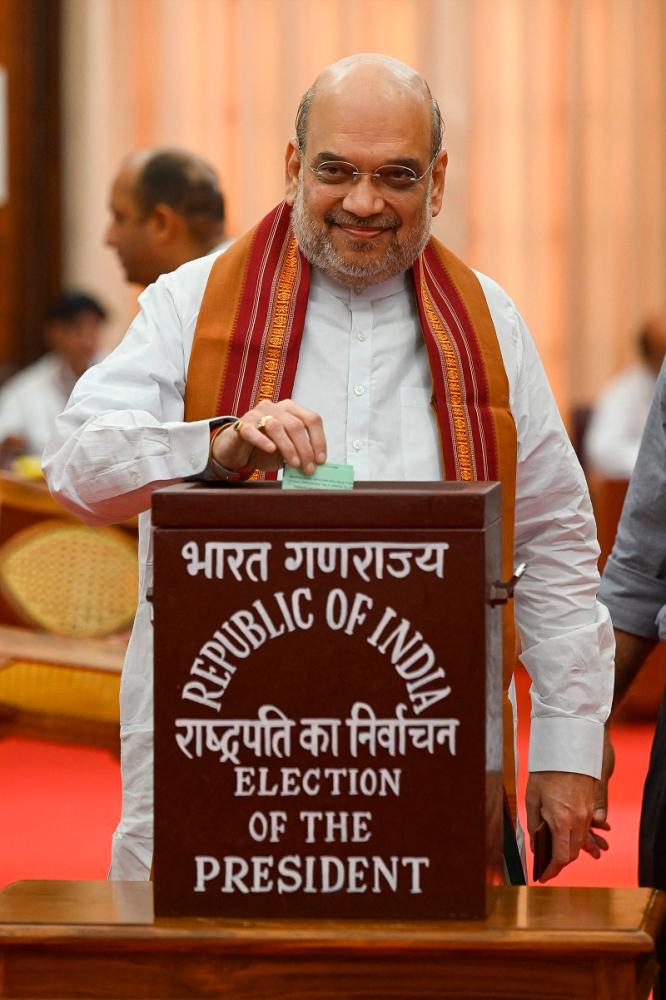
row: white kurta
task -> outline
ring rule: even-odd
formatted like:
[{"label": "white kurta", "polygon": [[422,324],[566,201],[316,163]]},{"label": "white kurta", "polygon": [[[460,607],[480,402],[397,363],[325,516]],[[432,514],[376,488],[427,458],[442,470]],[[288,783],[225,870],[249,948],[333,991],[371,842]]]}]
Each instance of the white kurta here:
[{"label": "white kurta", "polygon": [[[613,641],[608,612],[596,602],[598,546],[585,482],[559,416],[531,336],[510,298],[494,281],[479,275],[499,338],[518,435],[516,523],[516,561],[526,561],[530,567],[516,594],[516,615],[525,664],[533,678],[530,770],[575,771],[599,776],[604,723],[611,702]],[[153,488],[202,472],[208,459],[208,421],[183,423],[185,379],[199,307],[213,259],[209,257],[187,264],[150,287],[140,296],[140,312],[117,350],[80,380],[43,458],[51,491],[66,505],[94,524],[115,521],[148,508]],[[353,464],[358,480],[434,480],[440,478],[438,433],[430,405],[431,379],[410,279],[406,274],[356,293],[314,271],[292,398],[322,415],[332,462]],[[148,512],[140,517],[140,601],[121,684],[121,735],[123,778],[123,817],[114,837],[113,878],[147,878],[152,850],[152,635],[145,595],[153,574]]]},{"label": "white kurta", "polygon": [[55,419],[64,408],[76,381],[76,376],[66,362],[56,354],[48,353],[6,381],[0,392],[0,442],[9,436],[20,436],[26,439],[26,454],[40,455],[52,433]]}]

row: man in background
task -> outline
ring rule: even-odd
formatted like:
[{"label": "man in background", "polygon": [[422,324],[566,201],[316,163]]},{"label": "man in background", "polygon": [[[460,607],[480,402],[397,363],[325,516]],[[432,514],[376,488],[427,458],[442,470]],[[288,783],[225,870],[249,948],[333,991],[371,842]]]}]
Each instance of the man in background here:
[{"label": "man in background", "polygon": [[175,149],[156,149],[136,152],[127,157],[113,183],[110,198],[111,221],[105,235],[105,244],[116,251],[128,282],[146,286],[154,282],[161,274],[170,272],[191,260],[225,248],[225,205],[217,174],[207,163],[191,153]]},{"label": "man in background", "polygon": [[592,471],[607,478],[627,479],[631,476],[638,452],[643,430],[666,349],[666,316],[656,316],[645,322],[639,331],[636,343],[639,361],[616,376],[603,391],[592,413],[585,437],[584,447],[586,466]]},{"label": "man in background", "polygon": [[[666,364],[660,373],[622,513],[614,546],[605,567],[599,597],[609,608],[616,636],[616,666],[613,714],[657,641],[666,639]],[[660,709],[643,796],[639,838],[639,885],[666,889],[666,697]],[[600,788],[601,804],[595,817],[599,822],[607,819],[606,785],[612,766],[612,748],[608,739],[603,780]],[[661,966],[658,997],[666,996],[666,947],[662,940],[659,959]]]},{"label": "man in background", "polygon": [[56,416],[63,410],[78,378],[98,359],[103,324],[107,317],[106,309],[94,298],[84,293],[71,291],[63,294],[50,312],[45,331],[45,338],[49,351],[35,362],[8,380],[0,391],[0,465],[6,468],[16,456],[21,454],[40,455],[51,433]]}]

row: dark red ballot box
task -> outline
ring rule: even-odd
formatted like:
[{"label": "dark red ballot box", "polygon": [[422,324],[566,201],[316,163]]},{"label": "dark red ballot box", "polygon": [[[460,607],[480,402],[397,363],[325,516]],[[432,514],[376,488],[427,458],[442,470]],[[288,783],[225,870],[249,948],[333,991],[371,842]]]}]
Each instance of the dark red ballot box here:
[{"label": "dark red ballot box", "polygon": [[265,483],[232,487],[186,484],[161,490],[154,495],[155,763],[155,910],[157,915],[427,919],[484,917],[490,905],[490,887],[501,880],[502,811],[501,612],[491,597],[501,574],[500,487],[494,483],[362,484],[349,491],[287,491]]}]

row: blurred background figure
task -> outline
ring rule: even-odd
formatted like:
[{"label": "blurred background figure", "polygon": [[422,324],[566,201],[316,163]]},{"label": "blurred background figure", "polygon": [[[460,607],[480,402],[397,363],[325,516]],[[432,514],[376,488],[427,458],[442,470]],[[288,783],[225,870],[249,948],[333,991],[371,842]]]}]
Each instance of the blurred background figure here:
[{"label": "blurred background figure", "polygon": [[643,430],[654,392],[656,382],[666,351],[666,314],[647,320],[639,330],[636,342],[639,361],[616,376],[603,391],[592,412],[584,439],[584,450],[586,465],[590,471],[609,478],[628,479],[631,475],[636,459]]},{"label": "blurred background figure", "polygon": [[70,291],[63,294],[51,310],[46,324],[44,338],[49,352],[9,379],[0,390],[0,467],[6,469],[18,455],[40,455],[51,432],[53,420],[64,408],[76,381],[99,358],[102,328],[107,316],[106,309],[92,296],[76,291]]},{"label": "blurred background figure", "polygon": [[174,270],[185,262],[225,248],[229,242],[224,239],[225,225],[225,205],[217,174],[204,160],[184,150],[163,148],[132,153],[123,163],[112,185],[109,205],[112,218],[105,235],[105,244],[116,251],[127,281],[145,286],[155,281],[161,274]]}]

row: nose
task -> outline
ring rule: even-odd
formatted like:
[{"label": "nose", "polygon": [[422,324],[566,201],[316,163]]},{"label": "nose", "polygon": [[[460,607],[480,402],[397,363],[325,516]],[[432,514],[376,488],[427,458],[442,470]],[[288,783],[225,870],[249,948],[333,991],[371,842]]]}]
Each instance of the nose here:
[{"label": "nose", "polygon": [[115,231],[115,225],[112,220],[107,226],[104,232],[103,241],[104,245],[110,247],[115,248],[116,244]]},{"label": "nose", "polygon": [[381,213],[385,205],[384,199],[370,176],[364,175],[351,185],[343,201],[342,205],[345,210],[360,217],[365,217]]}]

